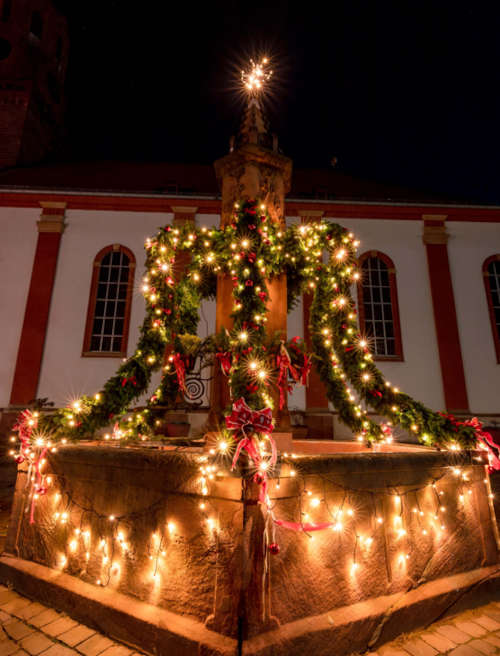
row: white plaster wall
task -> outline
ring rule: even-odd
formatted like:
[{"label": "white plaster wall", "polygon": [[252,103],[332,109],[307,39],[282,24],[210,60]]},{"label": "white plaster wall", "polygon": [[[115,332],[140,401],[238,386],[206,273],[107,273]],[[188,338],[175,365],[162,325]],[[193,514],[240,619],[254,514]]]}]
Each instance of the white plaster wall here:
[{"label": "white plaster wall", "polygon": [[452,222],[446,225],[450,235],[448,249],[462,351],[470,409],[472,413],[496,414],[500,413],[500,366],[497,362],[482,272],[482,267],[485,260],[492,255],[500,253],[500,225],[493,223]]},{"label": "white plaster wall", "polygon": [[0,408],[6,407],[9,403],[17,354],[24,316],[38,234],[36,223],[40,216],[40,209],[11,208],[4,207],[0,209],[0,372]]},{"label": "white plaster wall", "polygon": [[171,222],[172,214],[162,213],[68,210],[66,214],[66,227],[63,237],[49,318],[48,330],[38,392],[38,397],[48,397],[59,406],[82,395],[96,393],[115,371],[120,362],[118,358],[81,357],[94,257],[104,247],[117,243],[128,247],[135,255],[136,267],[127,354],[132,352],[138,339],[139,329],[144,317],[145,304],[140,289],[140,282],[144,272],[144,242],[147,237],[155,235],[159,227]]}]

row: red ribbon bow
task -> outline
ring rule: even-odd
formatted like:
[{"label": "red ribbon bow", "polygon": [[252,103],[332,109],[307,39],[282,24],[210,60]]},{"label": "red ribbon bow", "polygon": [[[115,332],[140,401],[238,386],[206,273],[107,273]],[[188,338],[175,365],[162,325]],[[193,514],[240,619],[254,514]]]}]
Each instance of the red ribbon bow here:
[{"label": "red ribbon bow", "polygon": [[251,432],[259,432],[269,434],[273,431],[272,418],[272,412],[271,408],[267,408],[257,411],[253,411],[247,404],[242,397],[233,404],[231,414],[225,417],[227,428],[233,430],[241,430],[246,437],[246,431]]}]

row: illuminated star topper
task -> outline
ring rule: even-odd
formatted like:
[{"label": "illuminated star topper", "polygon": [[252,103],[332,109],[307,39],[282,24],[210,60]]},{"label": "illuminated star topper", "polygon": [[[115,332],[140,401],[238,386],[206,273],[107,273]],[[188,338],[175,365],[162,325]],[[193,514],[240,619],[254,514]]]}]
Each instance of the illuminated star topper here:
[{"label": "illuminated star topper", "polygon": [[268,82],[274,72],[268,68],[269,62],[268,58],[264,57],[259,64],[252,59],[250,59],[249,66],[249,70],[246,71],[242,70],[241,75],[241,79],[245,90],[250,93],[257,93],[263,90],[265,87],[266,82]]}]

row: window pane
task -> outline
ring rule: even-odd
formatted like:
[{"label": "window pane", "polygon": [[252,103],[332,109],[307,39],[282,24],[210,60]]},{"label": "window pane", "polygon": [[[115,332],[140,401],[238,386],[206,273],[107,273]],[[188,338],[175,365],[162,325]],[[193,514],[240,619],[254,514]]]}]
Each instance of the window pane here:
[{"label": "window pane", "polygon": [[103,324],[102,320],[95,319],[94,322],[93,330],[93,334],[100,335],[102,331],[102,324]]},{"label": "window pane", "polygon": [[376,356],[396,354],[396,344],[394,336],[394,330],[392,300],[390,284],[390,275],[386,264],[379,257],[369,257],[363,261],[361,267],[363,272],[362,281],[365,324],[364,329],[367,335],[373,337],[373,351]]},{"label": "window pane", "polygon": [[129,286],[130,260],[122,251],[113,251],[108,253],[102,258],[98,273],[98,283],[90,343],[90,350],[101,352],[118,352],[122,351],[123,334],[125,325],[126,299]]},{"label": "window pane", "polygon": [[500,340],[500,260],[493,260],[488,266],[488,278],[490,297],[493,310],[496,333]]}]

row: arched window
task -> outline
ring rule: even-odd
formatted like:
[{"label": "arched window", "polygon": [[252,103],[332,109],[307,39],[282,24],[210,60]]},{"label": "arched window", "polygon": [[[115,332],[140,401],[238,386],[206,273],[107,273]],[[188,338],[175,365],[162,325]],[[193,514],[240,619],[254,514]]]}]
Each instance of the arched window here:
[{"label": "arched window", "polygon": [[483,265],[483,273],[488,304],[491,322],[493,337],[497,358],[497,362],[500,363],[500,254],[496,254],[488,258]]},{"label": "arched window", "polygon": [[395,269],[393,262],[388,256],[377,251],[371,251],[364,254],[359,258],[359,262],[362,275],[358,284],[358,309],[360,328],[361,332],[369,338],[372,352],[377,359],[397,360],[402,362],[403,358]]},{"label": "arched window", "polygon": [[83,349],[82,356],[101,356],[122,357],[126,354],[135,265],[135,259],[133,253],[122,245],[114,245],[102,249],[97,255],[94,262]]}]

